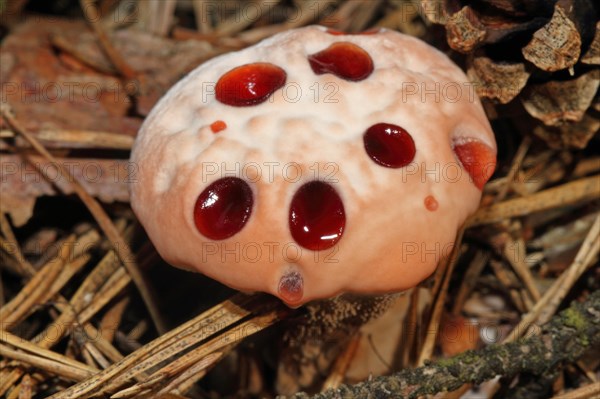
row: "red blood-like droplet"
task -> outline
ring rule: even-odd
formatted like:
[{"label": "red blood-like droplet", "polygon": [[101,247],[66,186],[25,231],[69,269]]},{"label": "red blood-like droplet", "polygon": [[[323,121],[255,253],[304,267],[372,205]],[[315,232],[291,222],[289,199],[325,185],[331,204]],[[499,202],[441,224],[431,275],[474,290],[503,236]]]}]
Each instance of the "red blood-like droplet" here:
[{"label": "red blood-like droplet", "polygon": [[247,106],[259,104],[267,100],[274,92],[285,84],[287,75],[283,69],[275,65],[268,63],[254,63],[241,66],[233,69],[223,75],[218,81],[215,89],[217,100],[225,104],[235,106]]},{"label": "red blood-like droplet", "polygon": [[291,203],[289,221],[291,233],[295,241],[305,248],[316,251],[330,248],[336,244],[342,236],[346,221],[344,207],[340,197],[332,186],[320,181],[312,181],[302,186],[295,194]]},{"label": "red blood-like droplet", "polygon": [[194,221],[199,232],[208,238],[215,240],[220,240],[228,238],[240,231],[249,219],[252,210],[253,202],[253,196],[252,191],[248,184],[240,178],[234,177],[226,177],[218,180],[209,185],[199,196],[195,204],[194,211]]},{"label": "red blood-like droplet", "polygon": [[490,147],[480,141],[460,139],[455,142],[453,149],[461,163],[470,176],[475,186],[481,190],[485,184],[492,175],[495,169],[496,163],[496,154]]},{"label": "red blood-like droplet", "polygon": [[227,126],[225,122],[221,120],[217,120],[210,125],[210,127],[213,133],[217,133],[227,128]]},{"label": "red blood-like droplet", "polygon": [[437,210],[439,206],[439,204],[435,197],[431,195],[428,195],[424,200],[424,204],[427,210],[432,211],[432,212]]},{"label": "red blood-like droplet", "polygon": [[309,63],[315,74],[320,75],[320,74],[331,73],[343,79],[351,81],[360,81],[366,79],[373,71],[373,63],[371,58],[365,50],[354,44],[347,42],[336,42],[326,49],[317,53],[308,56]]},{"label": "red blood-like droplet", "polygon": [[413,161],[416,151],[414,142],[411,136],[406,130],[399,126],[386,123],[379,123],[370,127],[363,136],[365,149],[370,158],[380,165],[392,168],[398,168],[406,166]]}]

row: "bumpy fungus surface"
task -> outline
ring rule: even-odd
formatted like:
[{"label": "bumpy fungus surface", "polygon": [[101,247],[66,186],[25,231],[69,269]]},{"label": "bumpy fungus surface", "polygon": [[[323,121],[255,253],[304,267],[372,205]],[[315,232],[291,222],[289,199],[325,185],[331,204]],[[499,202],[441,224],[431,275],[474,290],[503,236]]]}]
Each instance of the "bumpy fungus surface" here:
[{"label": "bumpy fungus surface", "polygon": [[294,307],[313,299],[331,297],[342,292],[381,293],[411,288],[432,273],[440,259],[450,253],[457,229],[478,206],[482,187],[494,171],[496,147],[491,128],[464,74],[446,56],[417,39],[384,29],[358,35],[347,35],[315,26],[284,32],[244,50],[220,56],[198,67],[169,91],[150,114],[139,133],[131,158],[140,171],[131,187],[132,206],[161,255],[173,265],[198,271],[239,290],[270,292]]}]

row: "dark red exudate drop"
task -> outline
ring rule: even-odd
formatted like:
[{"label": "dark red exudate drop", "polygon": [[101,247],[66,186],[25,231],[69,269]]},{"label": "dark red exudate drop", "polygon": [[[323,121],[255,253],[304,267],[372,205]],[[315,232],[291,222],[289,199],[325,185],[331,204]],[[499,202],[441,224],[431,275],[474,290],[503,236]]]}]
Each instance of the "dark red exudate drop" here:
[{"label": "dark red exudate drop", "polygon": [[485,184],[493,174],[496,164],[496,154],[491,148],[482,142],[473,140],[454,145],[453,149],[456,155],[467,172],[470,176],[474,184],[478,189],[482,190]]},{"label": "dark red exudate drop", "polygon": [[365,149],[371,159],[380,165],[391,168],[401,168],[413,161],[416,151],[415,145],[411,135],[407,131],[401,127],[393,124],[385,123],[378,123],[368,128],[363,137]]},{"label": "dark red exudate drop", "polygon": [[308,249],[316,251],[331,248],[340,240],[344,231],[346,220],[342,199],[332,186],[322,181],[312,181],[301,186],[293,197],[290,207],[289,224],[292,236],[297,243]]},{"label": "dark red exudate drop", "polygon": [[287,76],[286,72],[281,68],[275,65],[268,63],[254,63],[240,66],[229,71],[222,76],[216,84],[215,91],[217,100],[225,104],[238,107],[256,105],[264,102],[277,90],[285,84]]},{"label": "dark red exudate drop", "polygon": [[362,48],[350,42],[338,42],[333,44],[329,47],[317,53],[308,56],[309,63],[315,74],[319,75],[327,73],[331,73],[340,78],[350,81],[360,81],[369,77],[374,69],[373,62],[369,54]]},{"label": "dark red exudate drop", "polygon": [[253,194],[251,189],[245,181],[236,177],[224,177],[212,183],[199,195],[194,207],[194,221],[199,232],[208,238],[215,240],[222,240],[230,237],[239,232],[244,226],[251,215],[253,203]]}]

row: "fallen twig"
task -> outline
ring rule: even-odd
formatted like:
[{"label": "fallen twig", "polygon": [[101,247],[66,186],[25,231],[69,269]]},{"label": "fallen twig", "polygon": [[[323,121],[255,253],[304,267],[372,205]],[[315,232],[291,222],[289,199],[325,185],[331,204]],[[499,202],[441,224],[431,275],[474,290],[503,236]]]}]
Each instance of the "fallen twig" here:
[{"label": "fallen twig", "polygon": [[543,335],[528,338],[506,344],[493,344],[479,351],[468,351],[454,357],[437,361],[415,369],[407,369],[390,376],[378,377],[366,382],[351,386],[347,385],[312,396],[302,393],[292,396],[293,399],[332,399],[336,398],[351,399],[384,397],[403,398],[416,398],[422,395],[454,390],[466,383],[480,383],[498,375],[511,376],[524,372],[540,375],[555,368],[559,363],[566,361],[573,362],[587,351],[600,345],[600,291],[596,291],[582,304],[576,302],[557,316],[545,327]]},{"label": "fallen twig", "polygon": [[557,207],[571,205],[583,201],[597,198],[600,187],[600,176],[596,175],[595,176],[584,178],[542,191],[527,197],[513,199],[504,201],[497,204],[479,209],[473,216],[468,219],[466,223],[468,227],[498,222],[508,218],[526,215],[532,213],[551,209]]}]

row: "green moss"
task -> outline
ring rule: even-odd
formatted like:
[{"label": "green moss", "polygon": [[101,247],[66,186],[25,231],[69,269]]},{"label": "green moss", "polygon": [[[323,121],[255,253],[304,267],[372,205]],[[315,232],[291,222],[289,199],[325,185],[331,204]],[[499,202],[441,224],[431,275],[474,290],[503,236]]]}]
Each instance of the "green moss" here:
[{"label": "green moss", "polygon": [[475,352],[471,351],[467,351],[455,357],[446,358],[442,358],[435,361],[437,362],[431,364],[439,367],[449,369],[461,365],[470,364],[478,360],[478,357]]},{"label": "green moss", "polygon": [[452,358],[443,358],[439,359],[434,363],[433,364],[442,368],[447,368],[452,366],[458,363],[458,358],[454,358],[450,357]]},{"label": "green moss", "polygon": [[564,324],[569,327],[571,327],[577,330],[583,330],[586,326],[586,321],[583,315],[574,308],[572,307],[565,310],[562,314],[564,320]]},{"label": "green moss", "polygon": [[464,353],[462,357],[462,362],[468,364],[474,363],[475,362],[479,359],[475,351],[468,351]]}]

